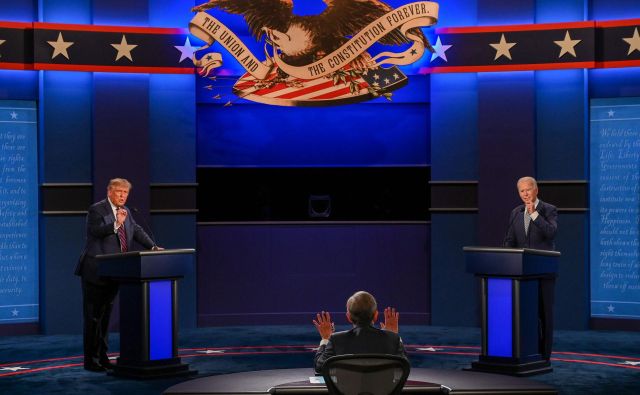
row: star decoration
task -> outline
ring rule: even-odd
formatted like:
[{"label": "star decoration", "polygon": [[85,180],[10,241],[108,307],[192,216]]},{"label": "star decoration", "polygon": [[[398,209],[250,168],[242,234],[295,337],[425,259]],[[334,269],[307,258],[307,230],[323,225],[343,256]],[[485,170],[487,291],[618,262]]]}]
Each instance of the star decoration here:
[{"label": "star decoration", "polygon": [[417,54],[417,50],[415,49],[413,49],[410,51],[411,55],[415,55]]},{"label": "star decoration", "polygon": [[0,371],[10,371],[15,372],[21,370],[28,370],[28,368],[18,367],[2,367],[1,369],[0,367]]},{"label": "star decoration", "polygon": [[564,40],[558,41],[553,42],[561,48],[558,58],[560,58],[568,53],[575,57],[577,56],[575,50],[575,46],[583,40],[573,40],[571,39],[569,31],[567,30],[565,35]]},{"label": "star decoration", "polygon": [[508,43],[503,32],[499,43],[490,43],[489,45],[496,50],[496,54],[494,60],[496,60],[502,56],[506,56],[509,60],[513,60],[510,53],[510,49],[518,43]]},{"label": "star decoration", "polygon": [[206,349],[208,350],[196,351],[198,353],[208,354],[212,354],[217,353],[217,354],[222,353],[224,353],[224,350],[212,350]]},{"label": "star decoration", "polygon": [[440,58],[444,60],[446,62],[448,62],[445,51],[446,52],[453,45],[442,45],[440,37],[438,35],[435,45],[433,46],[434,50],[434,51],[431,55],[430,63],[431,61],[432,63],[435,59]]},{"label": "star decoration", "polygon": [[610,110],[608,112],[608,116],[611,117],[613,117],[615,112],[616,111]]},{"label": "star decoration", "polygon": [[373,76],[375,80],[379,80],[380,78],[381,77],[377,74],[373,74],[375,75]]},{"label": "star decoration", "polygon": [[615,307],[610,304],[611,305],[607,306],[607,309],[609,313],[614,312],[615,308]]},{"label": "star decoration", "polygon": [[123,35],[120,44],[111,44],[111,46],[115,48],[118,51],[115,59],[117,62],[120,58],[125,57],[129,59],[129,60],[133,62],[131,51],[139,45],[134,45],[128,44],[125,35]]},{"label": "star decoration", "polygon": [[70,59],[67,51],[70,46],[74,45],[74,42],[65,42],[60,31],[58,37],[56,41],[47,41],[48,44],[51,45],[54,49],[51,59],[55,58],[59,55],[63,55],[65,58]]},{"label": "star decoration", "polygon": [[174,46],[174,49],[175,48],[181,52],[181,54],[179,62],[180,63],[185,59],[192,59],[194,53],[197,49],[196,47],[192,47],[188,37],[186,37],[185,44],[182,46]]},{"label": "star decoration", "polygon": [[14,111],[13,111],[8,115],[10,115],[12,120],[17,120],[18,118],[18,114]]},{"label": "star decoration", "polygon": [[637,26],[634,30],[634,33],[632,37],[624,38],[622,39],[629,44],[629,49],[627,55],[629,55],[636,50],[640,52],[640,37]]},{"label": "star decoration", "polygon": [[398,74],[396,73],[394,73],[393,76],[394,79],[396,80],[400,78]]},{"label": "star decoration", "polygon": [[19,315],[19,311],[18,310],[14,308],[11,312],[12,313],[12,317],[15,317]]},{"label": "star decoration", "polygon": [[390,82],[391,81],[387,78],[384,79],[385,84],[389,84]]}]

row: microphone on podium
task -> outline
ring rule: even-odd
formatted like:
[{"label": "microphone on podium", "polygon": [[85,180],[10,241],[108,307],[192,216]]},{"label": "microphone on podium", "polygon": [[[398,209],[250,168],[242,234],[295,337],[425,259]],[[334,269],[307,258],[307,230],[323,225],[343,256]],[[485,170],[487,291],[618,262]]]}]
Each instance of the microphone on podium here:
[{"label": "microphone on podium", "polygon": [[144,217],[136,207],[131,207],[132,211],[133,211],[137,214],[141,214],[137,218],[141,218],[144,225],[149,234],[150,237],[153,242],[154,245],[152,249],[155,249],[157,246],[157,244],[155,236],[151,228]]}]

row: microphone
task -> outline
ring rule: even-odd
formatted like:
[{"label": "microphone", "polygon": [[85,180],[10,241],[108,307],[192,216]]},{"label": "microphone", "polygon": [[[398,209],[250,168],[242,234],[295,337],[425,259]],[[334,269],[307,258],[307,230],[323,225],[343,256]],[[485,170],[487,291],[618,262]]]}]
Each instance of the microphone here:
[{"label": "microphone", "polygon": [[509,224],[506,230],[506,231],[505,235],[503,239],[503,247],[507,247],[505,246],[507,239],[507,237],[512,226],[518,216],[519,215],[524,212],[525,208],[523,205],[518,211],[516,215],[514,215]]},{"label": "microphone", "polygon": [[157,245],[156,239],[151,228],[144,217],[136,207],[131,207],[132,211],[133,211],[137,214],[141,214],[137,217],[142,219],[142,221],[147,229],[150,237],[154,243],[154,247],[158,246]]}]

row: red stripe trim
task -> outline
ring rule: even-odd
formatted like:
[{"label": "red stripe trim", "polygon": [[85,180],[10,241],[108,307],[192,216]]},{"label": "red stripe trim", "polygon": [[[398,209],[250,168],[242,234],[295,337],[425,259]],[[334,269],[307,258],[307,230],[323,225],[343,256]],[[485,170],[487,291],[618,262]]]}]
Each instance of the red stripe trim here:
[{"label": "red stripe trim", "polygon": [[0,69],[17,70],[33,70],[33,66],[32,64],[18,63],[0,63]]},{"label": "red stripe trim", "polygon": [[576,363],[581,363],[595,365],[601,365],[620,368],[632,369],[636,370],[640,370],[640,366],[624,365],[620,364],[594,361],[583,360],[569,359],[555,358],[551,358],[552,361],[558,361]]},{"label": "red stripe trim", "polygon": [[591,28],[595,27],[596,23],[595,21],[583,21],[581,22],[552,23],[538,24],[516,25],[492,26],[455,27],[441,28],[435,29],[436,34],[469,33],[481,33],[498,32],[521,31],[555,30],[582,28]]},{"label": "red stripe trim", "polygon": [[591,68],[596,68],[596,62],[592,61],[586,62],[561,63],[539,64],[527,64],[507,65],[473,66],[457,66],[429,67],[420,69],[420,71],[426,74],[429,73],[440,73],[463,72],[480,72],[503,71],[518,71],[541,70],[568,69]]},{"label": "red stripe trim", "polygon": [[45,367],[33,369],[16,371],[17,372],[4,373],[0,374],[0,377],[3,377],[19,375],[30,373],[35,373],[37,372],[50,370],[61,369],[71,367],[83,366],[83,363],[75,363],[71,364],[68,364],[55,366]]},{"label": "red stripe trim", "polygon": [[32,22],[0,22],[0,28],[4,28],[23,29],[30,29],[34,26]]},{"label": "red stripe trim", "polygon": [[633,67],[640,66],[640,60],[627,60],[623,61],[612,61],[598,62],[596,63],[596,67],[601,68],[612,68]]},{"label": "red stripe trim", "polygon": [[[289,87],[284,83],[278,83],[273,86],[274,87],[268,88],[260,89],[250,93],[254,95],[259,95],[261,96],[266,94],[280,91],[285,89]],[[244,88],[247,89],[249,88]]]},{"label": "red stripe trim", "polygon": [[596,22],[596,26],[599,27],[616,27],[629,26],[633,26],[635,25],[640,26],[640,19],[627,19],[625,20],[620,20]]},{"label": "red stripe trim", "polygon": [[92,25],[68,24],[50,23],[34,22],[33,25],[35,29],[53,30],[72,31],[83,31],[106,32],[129,33],[160,34],[188,34],[188,29],[176,28],[165,28],[143,27],[120,26]]},{"label": "red stripe trim", "polygon": [[98,72],[117,72],[140,73],[171,74],[194,74],[194,68],[166,67],[147,67],[125,66],[110,66],[88,65],[68,65],[58,64],[38,63],[34,63],[33,67],[37,70],[77,71]]},{"label": "red stripe trim", "polygon": [[332,79],[325,82],[311,87],[304,88],[275,97],[281,99],[291,99],[310,93],[312,93],[319,90],[328,88],[334,86]]}]

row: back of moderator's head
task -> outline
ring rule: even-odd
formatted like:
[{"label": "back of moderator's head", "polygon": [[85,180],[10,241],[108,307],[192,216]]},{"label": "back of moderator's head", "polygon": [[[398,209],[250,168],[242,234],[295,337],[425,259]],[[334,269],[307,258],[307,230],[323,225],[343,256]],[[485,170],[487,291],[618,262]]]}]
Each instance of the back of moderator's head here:
[{"label": "back of moderator's head", "polygon": [[365,291],[358,291],[349,298],[347,302],[347,310],[349,313],[353,324],[358,325],[369,325],[373,321],[375,313],[377,309],[377,303],[373,295]]}]

